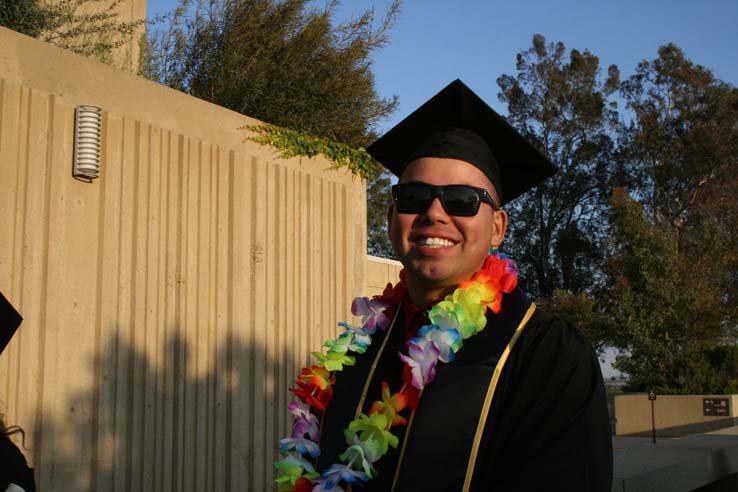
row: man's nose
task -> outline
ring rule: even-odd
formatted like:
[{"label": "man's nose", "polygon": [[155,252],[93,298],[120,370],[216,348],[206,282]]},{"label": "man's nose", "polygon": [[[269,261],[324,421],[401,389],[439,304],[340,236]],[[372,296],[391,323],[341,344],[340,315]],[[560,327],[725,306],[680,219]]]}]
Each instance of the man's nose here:
[{"label": "man's nose", "polygon": [[449,217],[442,204],[439,197],[435,197],[426,211],[425,214],[430,222],[442,222],[447,221]]}]

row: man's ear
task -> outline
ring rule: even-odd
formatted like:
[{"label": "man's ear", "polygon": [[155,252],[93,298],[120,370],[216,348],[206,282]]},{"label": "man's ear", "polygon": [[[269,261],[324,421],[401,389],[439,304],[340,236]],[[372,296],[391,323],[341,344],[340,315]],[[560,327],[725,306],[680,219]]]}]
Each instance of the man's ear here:
[{"label": "man's ear", "polygon": [[508,220],[508,216],[506,210],[498,210],[493,212],[493,225],[491,241],[491,246],[498,248],[502,243],[504,239],[506,232]]}]

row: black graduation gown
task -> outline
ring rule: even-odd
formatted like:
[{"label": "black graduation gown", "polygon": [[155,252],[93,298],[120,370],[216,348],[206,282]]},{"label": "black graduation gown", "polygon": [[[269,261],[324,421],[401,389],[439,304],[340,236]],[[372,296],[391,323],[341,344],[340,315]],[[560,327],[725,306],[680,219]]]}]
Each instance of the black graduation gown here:
[{"label": "black graduation gown", "polygon": [[35,484],[33,470],[28,467],[24,456],[8,436],[0,433],[0,491],[5,491],[11,483],[15,484],[23,488],[27,492],[35,492]]},{"label": "black graduation gown", "polygon": [[[574,491],[610,491],[612,476],[612,454],[610,426],[599,363],[588,342],[571,326],[537,309],[522,330],[501,372],[481,433],[473,467],[469,465],[478,424],[496,365],[531,304],[519,288],[503,299],[503,310],[499,315],[489,314],[486,329],[465,342],[452,364],[438,363],[436,378],[424,391],[410,429],[402,460],[400,451],[407,427],[395,426],[392,433],[399,436],[400,446],[391,450],[375,464],[379,474],[358,491],[461,491],[470,467],[470,491],[515,491],[568,489]],[[333,398],[323,418],[319,471],[340,460],[336,457],[347,448],[342,432],[353,418],[367,377],[385,336],[390,336],[379,359],[362,408],[367,414],[372,402],[381,398],[381,381],[387,381],[393,393],[400,387],[402,363],[396,353],[403,347],[404,317],[401,311],[388,335],[376,334],[371,347],[364,355],[358,356],[356,366],[344,368],[338,375]]]}]

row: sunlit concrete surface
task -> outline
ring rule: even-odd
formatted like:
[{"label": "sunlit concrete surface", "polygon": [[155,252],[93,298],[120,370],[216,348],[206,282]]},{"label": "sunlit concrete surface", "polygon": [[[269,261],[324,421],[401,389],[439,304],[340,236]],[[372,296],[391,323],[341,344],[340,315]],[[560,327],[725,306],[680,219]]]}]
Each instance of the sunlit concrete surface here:
[{"label": "sunlit concrete surface", "polygon": [[675,438],[657,438],[655,445],[650,437],[613,437],[614,459],[614,477],[612,491],[625,492],[669,492],[692,491],[698,489],[707,491],[738,490],[738,481],[734,476],[738,470],[738,425],[704,434]]}]

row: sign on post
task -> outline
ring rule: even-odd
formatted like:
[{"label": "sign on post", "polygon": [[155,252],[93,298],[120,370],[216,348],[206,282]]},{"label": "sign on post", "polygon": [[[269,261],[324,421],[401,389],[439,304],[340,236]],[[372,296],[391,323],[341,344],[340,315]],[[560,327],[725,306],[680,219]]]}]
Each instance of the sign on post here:
[{"label": "sign on post", "polygon": [[648,394],[648,398],[651,403],[652,429],[652,438],[653,444],[656,444],[656,436],[655,413],[655,402],[657,398],[656,392],[652,388]]},{"label": "sign on post", "polygon": [[703,398],[703,416],[730,416],[729,398]]}]

